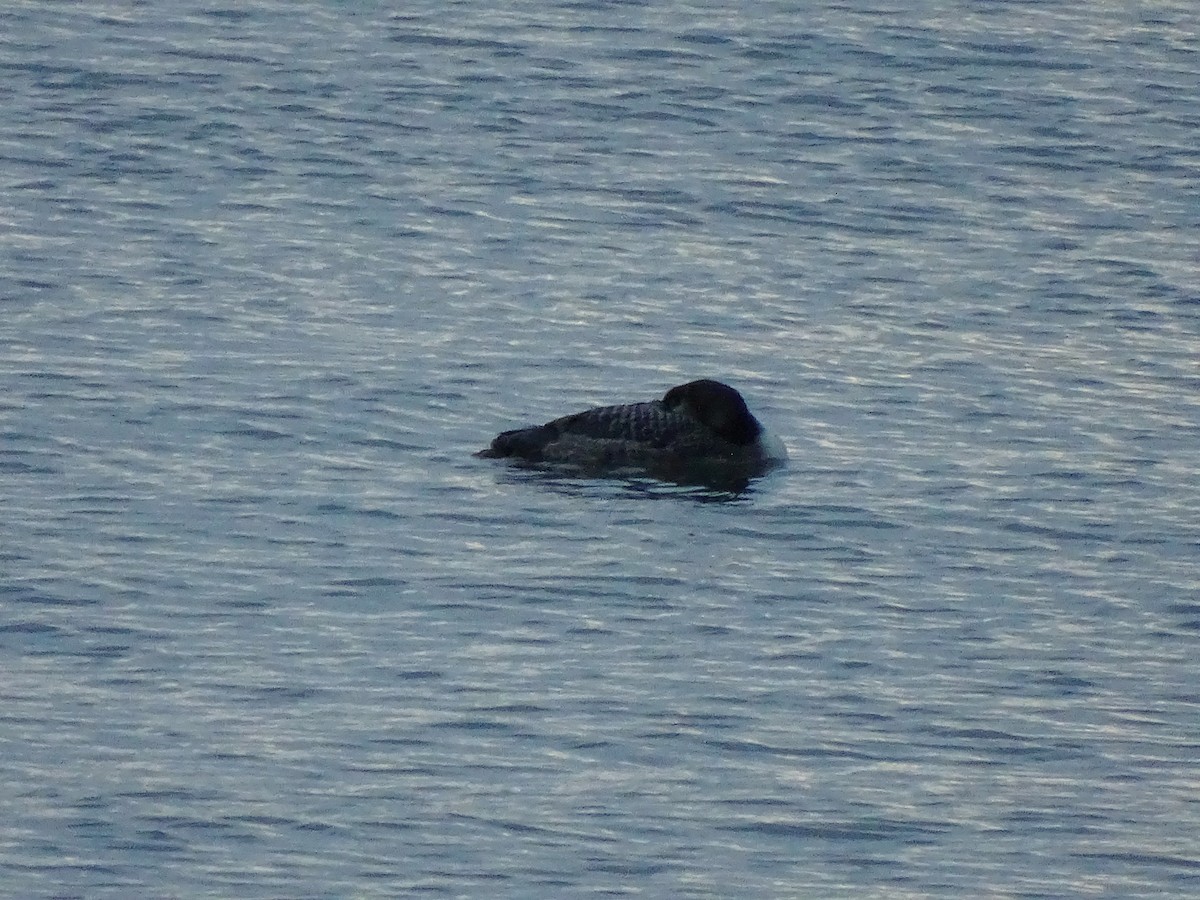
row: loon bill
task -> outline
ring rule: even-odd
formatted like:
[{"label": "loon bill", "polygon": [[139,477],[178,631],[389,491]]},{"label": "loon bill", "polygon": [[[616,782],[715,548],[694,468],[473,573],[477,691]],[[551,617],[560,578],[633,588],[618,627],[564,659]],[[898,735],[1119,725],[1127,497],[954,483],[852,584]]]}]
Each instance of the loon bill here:
[{"label": "loon bill", "polygon": [[640,467],[654,474],[679,472],[693,466],[732,466],[755,476],[787,460],[784,444],[768,432],[752,414],[738,391],[719,381],[703,378],[671,388],[661,400],[595,408],[552,420],[546,424],[505,431],[475,456],[486,458],[508,458],[525,462],[568,466],[593,471]]}]

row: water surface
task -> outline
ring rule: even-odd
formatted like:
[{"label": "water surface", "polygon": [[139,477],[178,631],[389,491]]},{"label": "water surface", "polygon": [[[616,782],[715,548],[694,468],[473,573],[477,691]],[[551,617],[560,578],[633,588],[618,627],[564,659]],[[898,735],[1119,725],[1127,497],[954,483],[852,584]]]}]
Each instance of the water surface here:
[{"label": "water surface", "polygon": [[[1197,639],[1200,635],[1200,304],[1197,16],[1191,6],[763,4],[752,17],[709,4],[408,4],[403,10],[275,3],[184,5],[167,17],[100,1],[63,8],[16,2],[0,14],[3,228],[0,232],[0,605],[3,892],[16,896],[577,896],[1038,897],[1183,895],[1200,891]],[[498,431],[596,405],[650,399],[695,376],[731,381],[789,447],[792,463],[735,494],[631,480],[545,476],[470,456]]]}]

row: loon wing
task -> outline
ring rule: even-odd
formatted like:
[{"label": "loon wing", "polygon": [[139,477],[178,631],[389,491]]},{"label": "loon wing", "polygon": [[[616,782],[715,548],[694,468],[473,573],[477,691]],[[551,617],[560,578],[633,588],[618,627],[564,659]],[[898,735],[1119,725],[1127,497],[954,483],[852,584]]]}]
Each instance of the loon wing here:
[{"label": "loon wing", "polygon": [[543,427],[556,430],[558,434],[606,440],[624,440],[661,448],[675,440],[684,432],[695,427],[695,423],[686,416],[668,409],[659,401],[601,407],[556,419]]},{"label": "loon wing", "polygon": [[534,461],[563,452],[565,447],[577,447],[580,440],[609,444],[610,453],[616,444],[636,445],[653,450],[665,448],[698,428],[696,422],[685,414],[668,409],[660,400],[640,403],[601,407],[562,417],[545,424],[503,432],[492,441],[491,446],[479,455],[486,457],[516,457]]}]

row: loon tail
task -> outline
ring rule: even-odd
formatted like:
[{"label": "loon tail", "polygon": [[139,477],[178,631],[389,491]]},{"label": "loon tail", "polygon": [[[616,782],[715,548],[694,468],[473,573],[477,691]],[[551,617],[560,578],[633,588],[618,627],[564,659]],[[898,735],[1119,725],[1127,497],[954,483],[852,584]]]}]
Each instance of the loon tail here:
[{"label": "loon tail", "polygon": [[475,455],[482,458],[502,458],[514,456],[533,461],[540,460],[547,445],[559,438],[559,430],[551,425],[541,425],[503,432],[492,441],[490,447]]}]

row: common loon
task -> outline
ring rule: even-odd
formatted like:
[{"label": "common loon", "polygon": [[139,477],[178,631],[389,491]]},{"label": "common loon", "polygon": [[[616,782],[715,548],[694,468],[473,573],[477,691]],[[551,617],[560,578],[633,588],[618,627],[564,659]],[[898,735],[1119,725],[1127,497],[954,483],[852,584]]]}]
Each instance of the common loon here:
[{"label": "common loon", "polygon": [[512,458],[523,462],[559,465],[594,472],[635,468],[675,480],[700,468],[733,468],[743,475],[755,476],[787,461],[786,449],[780,440],[769,433],[751,413],[737,390],[717,380],[701,379],[671,388],[661,400],[593,408],[539,425],[499,433],[488,448],[475,455],[485,458]]}]

